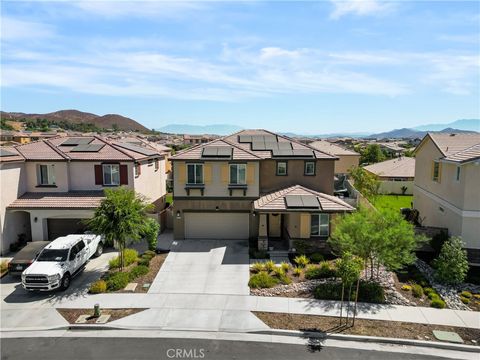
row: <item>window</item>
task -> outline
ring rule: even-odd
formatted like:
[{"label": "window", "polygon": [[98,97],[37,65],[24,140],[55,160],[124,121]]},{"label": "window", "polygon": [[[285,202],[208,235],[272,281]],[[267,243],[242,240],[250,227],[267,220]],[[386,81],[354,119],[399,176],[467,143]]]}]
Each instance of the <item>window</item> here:
[{"label": "window", "polygon": [[154,163],[154,167],[155,171],[158,171],[159,169],[159,159],[155,159]]},{"label": "window", "polygon": [[310,176],[315,175],[315,162],[310,161],[306,161],[305,164],[304,175],[306,175]]},{"label": "window", "polygon": [[455,179],[456,181],[460,181],[460,174],[461,170],[460,166],[457,166],[456,169],[455,175]]},{"label": "window", "polygon": [[141,175],[141,164],[139,163],[135,163],[134,169],[135,177],[137,177]]},{"label": "window", "polygon": [[120,185],[120,165],[118,164],[103,164],[103,181],[104,185],[109,185],[113,186]]},{"label": "window", "polygon": [[287,162],[283,161],[279,161],[278,163],[277,161],[277,165],[276,174],[278,176],[286,176],[287,174]]},{"label": "window", "polygon": [[187,183],[190,184],[203,184],[203,164],[187,164]]},{"label": "window", "polygon": [[54,165],[39,165],[38,170],[38,184],[41,185],[55,185],[55,180]]},{"label": "window", "polygon": [[328,237],[329,235],[329,214],[314,214],[312,215],[311,216],[311,236],[317,236]]},{"label": "window", "polygon": [[246,184],[246,164],[230,164],[230,184],[237,184],[239,185]]},{"label": "window", "polygon": [[433,166],[432,176],[432,180],[436,182],[439,182],[440,168],[440,163],[438,161],[434,161]]}]

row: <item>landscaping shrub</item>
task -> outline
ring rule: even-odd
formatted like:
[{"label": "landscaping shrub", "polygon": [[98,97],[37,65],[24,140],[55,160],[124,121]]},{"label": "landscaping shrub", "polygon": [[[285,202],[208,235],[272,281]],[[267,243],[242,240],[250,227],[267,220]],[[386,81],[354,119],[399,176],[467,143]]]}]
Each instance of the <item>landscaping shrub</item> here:
[{"label": "landscaping shrub", "polygon": [[253,275],[250,278],[248,285],[252,288],[270,288],[276,285],[277,285],[279,280],[271,276],[267,273],[267,272],[263,271]]},{"label": "landscaping shrub", "polygon": [[314,253],[310,255],[309,254],[309,258],[312,263],[319,263],[323,261],[324,260],[324,256],[320,253]]},{"label": "landscaping shrub", "polygon": [[294,259],[294,261],[297,265],[298,267],[303,268],[307,265],[309,264],[310,260],[304,255],[299,255],[301,256],[296,256]]},{"label": "landscaping shrub", "polygon": [[7,271],[8,269],[8,261],[4,260],[0,262],[0,272],[3,273]]},{"label": "landscaping shrub", "polygon": [[257,263],[252,264],[251,269],[252,272],[257,273],[263,271],[265,271],[265,267],[263,263],[259,262],[255,262]]},{"label": "landscaping shrub", "polygon": [[265,269],[266,271],[270,272],[274,271],[274,270],[276,267],[276,265],[274,261],[270,260],[268,260],[268,261],[264,263]]},{"label": "landscaping shrub", "polygon": [[460,295],[460,296],[470,299],[472,297],[472,293],[468,291],[462,291]]},{"label": "landscaping shrub", "polygon": [[150,261],[155,257],[155,254],[153,255],[149,253],[144,253],[141,257],[141,259],[146,259]]},{"label": "landscaping shrub", "polygon": [[305,271],[305,278],[308,279],[317,279],[335,277],[336,273],[336,272],[331,266],[328,262],[322,262],[319,267],[315,266],[308,266]]},{"label": "landscaping shrub", "polygon": [[106,292],[107,288],[107,283],[103,280],[99,280],[93,283],[92,283],[89,289],[89,293],[92,294],[97,294]]},{"label": "landscaping shrub", "polygon": [[278,267],[276,266],[273,270],[274,275],[278,277],[283,276],[285,276],[285,272],[282,267],[278,266]]},{"label": "landscaping shrub", "polygon": [[404,285],[400,288],[404,291],[410,291],[412,290],[412,286],[408,285],[404,284],[406,285]]},{"label": "landscaping shrub", "polygon": [[469,304],[471,300],[470,298],[465,298],[467,297],[460,296],[460,298],[461,302],[465,304]]},{"label": "landscaping shrub", "polygon": [[430,293],[435,293],[435,290],[434,289],[430,287],[427,287],[423,289],[425,295],[429,296]]},{"label": "landscaping shrub", "polygon": [[282,262],[281,264],[281,268],[285,271],[283,272],[288,272],[288,271],[290,268],[290,264],[286,262]]},{"label": "landscaping shrub", "polygon": [[[124,266],[128,266],[138,260],[138,253],[136,250],[127,248],[123,250],[124,258]],[[110,269],[115,269],[120,267],[120,256],[118,256],[113,259],[109,261],[109,265]]]},{"label": "landscaping shrub", "polygon": [[141,258],[143,259],[138,260],[137,265],[142,266],[144,266],[149,267],[150,263],[150,260],[146,258]]},{"label": "landscaping shrub", "polygon": [[115,291],[123,289],[129,283],[130,279],[130,273],[126,272],[117,272],[108,276],[107,280],[106,281],[107,289],[110,291]]},{"label": "landscaping shrub", "polygon": [[148,218],[146,221],[145,226],[142,233],[142,237],[146,239],[148,243],[148,246],[149,250],[153,251],[156,249],[157,245],[158,238],[158,234],[160,230],[160,226],[158,222],[151,218]]},{"label": "landscaping shrub", "polygon": [[302,272],[302,269],[298,267],[295,267],[293,270],[293,275],[296,276],[300,276]]},{"label": "landscaping shrub", "polygon": [[431,301],[438,299],[441,299],[439,294],[435,292],[431,293],[430,294],[429,292],[428,297]]},{"label": "landscaping shrub", "polygon": [[278,280],[282,283],[282,284],[287,285],[292,283],[292,280],[284,273],[282,274],[277,275]]},{"label": "landscaping shrub", "polygon": [[421,298],[422,297],[424,292],[422,286],[418,284],[414,284],[413,286],[412,284],[412,295],[417,298]]},{"label": "landscaping shrub", "polygon": [[[359,302],[379,303],[385,303],[384,290],[378,283],[365,281],[360,281],[358,299]],[[342,283],[325,283],[325,284],[321,284],[315,288],[314,293],[314,297],[318,299],[331,300],[341,300]],[[355,291],[352,291],[351,300],[355,300]]]},{"label": "landscaping shrub", "polygon": [[156,256],[156,252],[151,250],[148,250],[144,252],[143,255],[148,255],[152,257],[152,258]]},{"label": "landscaping shrub", "polygon": [[438,258],[434,260],[433,264],[436,271],[435,275],[438,280],[446,284],[453,284],[453,285],[462,283],[466,278],[469,267],[467,257],[467,253],[464,247],[464,243],[460,237],[453,237],[445,242],[442,247]]},{"label": "landscaping shrub", "polygon": [[430,306],[434,308],[437,308],[442,309],[446,307],[446,305],[444,301],[439,298],[437,299],[433,299],[431,302]]},{"label": "landscaping shrub", "polygon": [[145,275],[149,272],[149,268],[147,266],[141,265],[137,265],[131,269],[130,274],[131,280],[135,279],[143,275]]}]

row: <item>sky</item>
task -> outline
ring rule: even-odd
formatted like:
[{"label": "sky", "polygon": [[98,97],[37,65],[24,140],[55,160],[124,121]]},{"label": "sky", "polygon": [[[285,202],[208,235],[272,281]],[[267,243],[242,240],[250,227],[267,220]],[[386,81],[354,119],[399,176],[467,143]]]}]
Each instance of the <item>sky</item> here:
[{"label": "sky", "polygon": [[42,114],[68,108],[99,114],[116,113],[133,118],[149,128],[159,128],[168,124],[230,124],[248,128],[266,128],[271,130],[306,134],[344,132],[376,132],[431,123],[443,123],[466,118],[480,118],[480,1],[311,1],[305,2],[267,1],[209,1],[205,2],[125,1],[1,1],[1,110]]}]

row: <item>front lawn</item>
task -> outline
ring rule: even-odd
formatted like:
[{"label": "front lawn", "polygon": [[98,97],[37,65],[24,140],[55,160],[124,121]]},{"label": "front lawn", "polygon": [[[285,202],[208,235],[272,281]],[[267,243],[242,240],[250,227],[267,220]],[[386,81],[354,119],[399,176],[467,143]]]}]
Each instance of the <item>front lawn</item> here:
[{"label": "front lawn", "polygon": [[413,196],[409,195],[377,195],[372,202],[374,206],[378,209],[392,208],[396,210],[403,208],[410,208],[413,200]]}]

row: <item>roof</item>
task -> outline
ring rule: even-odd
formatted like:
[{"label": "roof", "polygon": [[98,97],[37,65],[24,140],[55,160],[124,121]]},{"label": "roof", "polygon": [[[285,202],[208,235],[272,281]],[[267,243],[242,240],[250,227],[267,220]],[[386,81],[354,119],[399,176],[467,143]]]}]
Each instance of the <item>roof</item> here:
[{"label": "roof", "polygon": [[79,192],[45,193],[39,192],[35,193],[31,192],[26,193],[11,203],[8,207],[10,209],[32,209],[53,208],[76,209],[92,209],[98,207],[104,198],[104,194],[103,191],[77,191]]},{"label": "roof", "polygon": [[401,157],[393,159],[373,164],[363,167],[370,172],[380,177],[408,177],[413,178],[415,175],[415,158],[407,157]]},{"label": "roof", "polygon": [[[211,146],[229,146],[233,147],[233,155],[231,160],[255,160],[268,159],[278,157],[288,157],[287,151],[291,156],[300,157],[309,157],[303,154],[310,152],[312,158],[333,160],[338,159],[334,156],[318,150],[308,145],[303,144],[296,140],[264,130],[245,130],[217,139],[205,144],[200,144],[191,148],[182,151],[172,157],[171,160],[189,160],[202,159],[202,152],[204,147]],[[256,149],[252,140],[248,141],[240,141],[240,137],[250,137],[248,136],[263,137],[263,143],[267,142],[270,145],[274,144],[276,149],[271,148],[266,150],[265,146]]]},{"label": "roof", "polygon": [[351,155],[360,156],[360,154],[356,152],[324,140],[318,140],[308,144],[310,145],[310,146],[321,151],[331,155],[338,156]]},{"label": "roof", "polygon": [[14,147],[10,147],[2,146],[0,149],[0,163],[17,162],[21,162],[25,160],[18,152]]},{"label": "roof", "polygon": [[428,133],[422,141],[423,142],[428,137],[432,140],[447,161],[459,162],[461,163],[471,161],[480,158],[480,133],[461,133],[457,134],[441,133]]},{"label": "roof", "polygon": [[127,161],[137,160],[147,158],[154,156],[164,155],[164,152],[158,150],[154,147],[143,145],[137,145],[110,141],[104,138],[93,136],[58,136],[53,138],[41,140],[21,145],[15,146],[15,149],[27,160],[42,160],[46,161],[69,160],[89,160],[96,161],[100,160]]},{"label": "roof", "polygon": [[[350,212],[356,209],[342,200],[334,196],[318,192],[299,185],[294,185],[294,186],[283,189],[263,196],[254,202],[254,207],[255,211],[282,212],[300,211],[319,212],[317,211],[326,212],[342,212],[346,211]],[[320,207],[312,210],[311,206],[290,208],[287,205],[287,198],[290,196],[313,196],[318,200]]]}]

